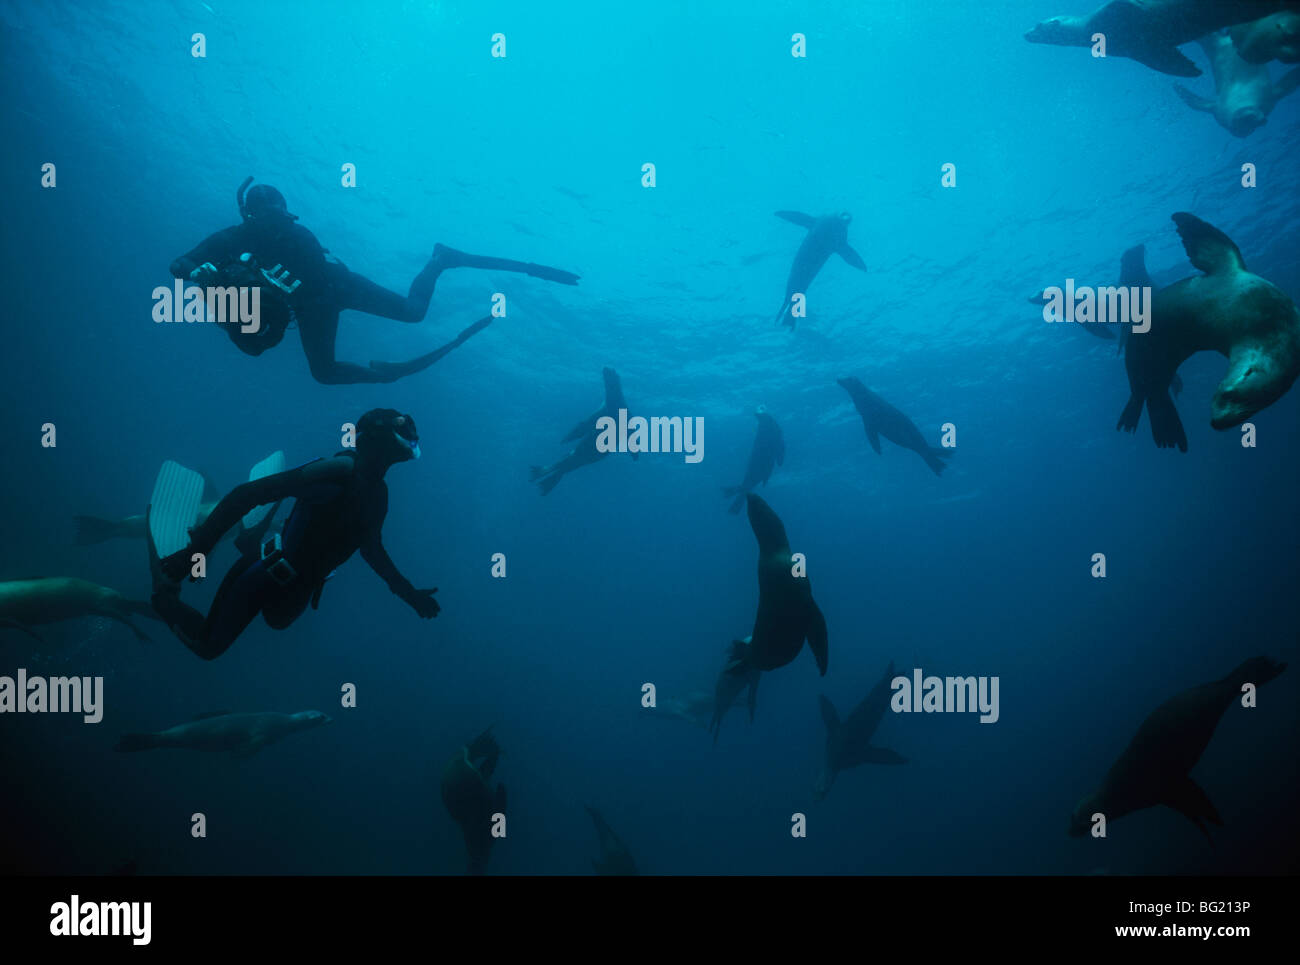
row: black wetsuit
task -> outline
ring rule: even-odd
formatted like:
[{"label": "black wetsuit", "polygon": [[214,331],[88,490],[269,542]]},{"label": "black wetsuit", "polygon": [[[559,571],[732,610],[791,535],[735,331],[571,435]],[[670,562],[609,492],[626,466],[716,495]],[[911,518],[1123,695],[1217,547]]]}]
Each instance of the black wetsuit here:
[{"label": "black wetsuit", "polygon": [[388,508],[388,493],[382,470],[368,469],[352,450],[238,486],[219,502],[205,521],[191,531],[191,545],[182,551],[187,567],[190,552],[209,553],[224,533],[255,507],[289,498],[297,499],[281,533],[283,558],[297,575],[283,583],[274,576],[275,556],[262,559],[258,553],[243,555],[222,581],[207,617],[180,601],[178,589],[154,592],[153,607],[198,656],[211,660],[225,651],[260,611],[271,628],[284,629],[318,598],[325,580],[357,550],[394,593],[424,615],[435,615],[438,605],[401,575],[381,543],[381,532]]},{"label": "black wetsuit", "polygon": [[269,270],[278,264],[301,284],[288,299],[298,323],[300,339],[314,378],[326,384],[393,381],[392,376],[371,367],[335,360],[335,347],[340,313],[347,308],[403,322],[419,322],[426,316],[441,267],[431,261],[415,278],[405,298],[326,258],[327,251],[307,228],[286,219],[267,224],[255,219],[216,232],[170,265],[172,277],[188,279],[192,271],[207,261],[219,269],[238,260],[243,253],[251,253],[258,266]]}]

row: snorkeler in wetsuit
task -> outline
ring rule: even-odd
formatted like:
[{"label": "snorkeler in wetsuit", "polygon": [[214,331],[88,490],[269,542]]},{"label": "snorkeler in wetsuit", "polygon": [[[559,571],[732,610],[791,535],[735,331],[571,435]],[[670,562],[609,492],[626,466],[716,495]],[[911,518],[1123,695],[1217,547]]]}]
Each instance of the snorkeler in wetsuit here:
[{"label": "snorkeler in wetsuit", "polygon": [[[391,409],[374,409],[356,423],[356,448],[238,486],[218,503],[204,522],[190,530],[190,546],[159,560],[150,533],[149,548],[154,610],[195,654],[210,661],[224,652],[260,612],[272,629],[286,629],[310,605],[317,607],[325,580],[357,550],[396,595],[427,619],[438,616],[437,589],[418,590],[402,576],[382,545],[381,532],[388,507],[388,490],[383,477],[390,466],[419,457],[418,436],[413,418]],[[191,570],[193,553],[209,554],[223,534],[253,508],[288,498],[297,499],[279,538],[248,548],[223,579],[206,617],[180,600],[180,582]]]},{"label": "snorkeler in wetsuit", "polygon": [[491,315],[479,320],[441,348],[406,362],[372,361],[368,367],[335,359],[335,347],[340,313],[347,308],[412,324],[425,318],[439,274],[449,268],[468,267],[516,272],[576,286],[580,276],[551,267],[505,259],[472,255],[438,244],[427,264],[412,283],[406,298],[374,283],[328,256],[314,235],[289,213],[282,193],[267,184],[247,188],[253,179],[249,176],[236,194],[243,223],[216,232],[170,264],[172,277],[193,281],[208,289],[230,286],[260,287],[262,323],[252,333],[235,324],[222,326],[245,354],[257,355],[279,343],[292,319],[297,321],[300,339],[314,379],[325,384],[388,383],[427,368],[492,322]]}]

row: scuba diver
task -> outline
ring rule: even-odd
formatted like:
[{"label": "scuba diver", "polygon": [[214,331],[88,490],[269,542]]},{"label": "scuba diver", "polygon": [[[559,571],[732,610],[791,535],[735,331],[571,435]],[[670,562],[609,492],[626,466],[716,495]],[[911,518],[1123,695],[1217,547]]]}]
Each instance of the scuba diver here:
[{"label": "scuba diver", "polygon": [[472,255],[438,244],[425,268],[415,277],[405,298],[345,268],[288,210],[284,197],[276,188],[261,183],[249,189],[251,175],[241,184],[236,196],[243,223],[216,232],[169,265],[172,277],[193,281],[210,291],[215,288],[260,288],[257,324],[248,328],[234,323],[221,326],[243,352],[255,356],[278,344],[294,321],[314,379],[324,384],[388,383],[426,369],[493,321],[489,315],[462,331],[455,340],[431,352],[404,362],[372,361],[368,367],[335,359],[335,347],[340,313],[347,308],[412,324],[425,318],[439,274],[450,268],[467,267],[516,272],[575,286],[580,276],[554,268],[506,259]]},{"label": "scuba diver", "polygon": [[[382,545],[381,532],[388,508],[388,491],[383,475],[394,464],[419,458],[418,434],[412,417],[388,408],[368,411],[356,424],[356,449],[239,485],[220,501],[202,523],[191,530],[189,546],[159,560],[151,527],[148,539],[154,610],[195,654],[210,661],[225,652],[259,612],[273,629],[285,629],[310,606],[317,609],[325,581],[357,550],[391,590],[425,619],[436,617],[441,608],[433,597],[437,589],[418,590],[400,573]],[[280,534],[240,548],[243,554],[223,579],[206,617],[180,600],[180,582],[190,570],[193,553],[208,554],[225,533],[256,507],[288,498],[297,499]]]}]

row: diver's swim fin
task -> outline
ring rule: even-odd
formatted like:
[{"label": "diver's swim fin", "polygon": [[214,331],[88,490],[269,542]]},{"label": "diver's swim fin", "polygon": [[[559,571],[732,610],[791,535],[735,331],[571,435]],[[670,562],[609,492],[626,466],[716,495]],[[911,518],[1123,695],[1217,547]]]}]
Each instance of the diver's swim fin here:
[{"label": "diver's swim fin", "polygon": [[200,474],[168,459],[159,471],[150,503],[148,529],[158,558],[164,558],[187,547],[190,541],[190,529],[196,524],[205,483]]},{"label": "diver's swim fin", "polygon": [[[248,481],[252,482],[265,477],[283,472],[286,466],[285,452],[278,450],[253,466],[249,471]],[[242,517],[242,529],[247,530],[255,529],[273,510],[271,503],[255,507]]]}]

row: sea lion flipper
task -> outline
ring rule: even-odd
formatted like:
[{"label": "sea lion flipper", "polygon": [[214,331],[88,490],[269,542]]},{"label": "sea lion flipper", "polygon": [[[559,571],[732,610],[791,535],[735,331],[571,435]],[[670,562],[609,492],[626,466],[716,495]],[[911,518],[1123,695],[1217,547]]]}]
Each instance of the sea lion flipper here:
[{"label": "sea lion flipper", "polygon": [[874,424],[864,425],[868,441],[871,447],[878,455],[882,454],[878,432]]},{"label": "sea lion flipper", "polygon": [[0,628],[8,628],[17,630],[32,637],[39,642],[44,643],[44,639],[34,631],[25,625],[15,620],[9,619],[0,619]]},{"label": "sea lion flipper", "polygon": [[906,763],[907,759],[890,749],[867,746],[861,754],[861,762],[866,763],[900,765]]},{"label": "sea lion flipper", "polygon": [[1181,813],[1200,829],[1213,844],[1208,831],[1203,822],[1207,821],[1222,827],[1223,822],[1213,804],[1204,791],[1189,777],[1185,776],[1173,784],[1162,797],[1161,803]]},{"label": "sea lion flipper", "polygon": [[1159,448],[1171,448],[1176,447],[1183,452],[1187,452],[1187,436],[1180,417],[1167,388],[1151,393],[1145,398],[1154,440]]},{"label": "sea lion flipper", "polygon": [[864,272],[868,270],[866,265],[862,258],[846,243],[836,250],[837,252],[844,261],[850,265]]},{"label": "sea lion flipper", "polygon": [[1196,94],[1180,84],[1173,84],[1175,91],[1186,104],[1195,110],[1209,113],[1213,113],[1215,106],[1215,102],[1208,98]]},{"label": "sea lion flipper", "polygon": [[1175,76],[1190,77],[1200,76],[1201,72],[1194,62],[1179,51],[1177,47],[1168,45],[1152,45],[1142,49],[1136,49],[1128,53],[1129,57],[1159,72]]},{"label": "sea lion flipper", "polygon": [[810,600],[811,614],[807,634],[807,640],[816,660],[820,675],[825,676],[828,665],[828,635],[824,616],[815,603]]},{"label": "sea lion flipper", "polygon": [[1234,270],[1247,270],[1240,252],[1233,241],[1221,230],[1187,212],[1177,212],[1172,216],[1188,257],[1193,266],[1209,275]]},{"label": "sea lion flipper", "polygon": [[819,709],[824,723],[829,733],[834,733],[840,726],[838,715],[831,701],[825,695],[819,695]]},{"label": "sea lion flipper", "polygon": [[815,218],[805,213],[794,211],[782,210],[774,213],[779,217],[805,228],[811,229],[815,223]]},{"label": "sea lion flipper", "polygon": [[1296,68],[1284,74],[1274,85],[1274,93],[1275,101],[1279,100],[1296,90],[1300,83],[1300,68]]}]

